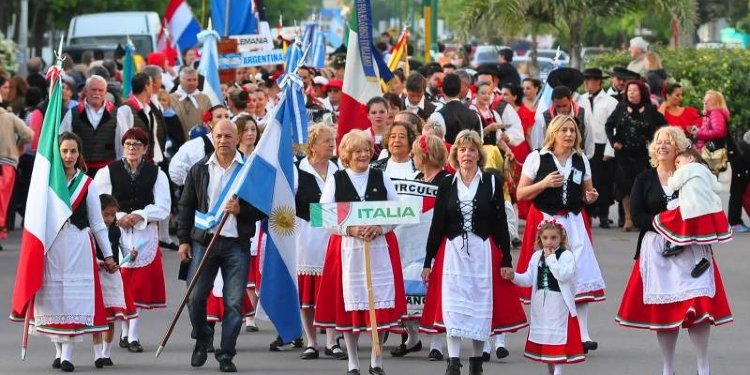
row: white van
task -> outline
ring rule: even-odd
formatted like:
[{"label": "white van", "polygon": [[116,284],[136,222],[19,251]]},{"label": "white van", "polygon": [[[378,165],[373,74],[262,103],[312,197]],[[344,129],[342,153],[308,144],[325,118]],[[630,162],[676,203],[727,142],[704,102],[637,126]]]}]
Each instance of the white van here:
[{"label": "white van", "polygon": [[137,53],[144,56],[157,49],[158,36],[162,27],[159,15],[155,12],[111,12],[107,13],[100,13],[80,15],[72,18],[68,30],[67,41],[65,50],[73,55],[76,62],[83,50],[92,50],[97,55],[114,51],[117,45],[124,45],[128,37],[132,40]]}]

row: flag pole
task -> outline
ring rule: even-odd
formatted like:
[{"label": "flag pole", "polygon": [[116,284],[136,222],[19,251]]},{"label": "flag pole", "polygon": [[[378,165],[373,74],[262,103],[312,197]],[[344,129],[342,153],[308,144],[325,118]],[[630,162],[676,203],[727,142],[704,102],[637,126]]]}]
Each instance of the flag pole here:
[{"label": "flag pole", "polygon": [[21,360],[25,361],[28,345],[29,330],[30,326],[31,316],[31,311],[34,304],[35,297],[32,297],[27,304],[26,308],[26,312],[24,320],[22,337],[21,350]]},{"label": "flag pole", "polygon": [[167,343],[182,312],[186,304],[191,293],[195,287],[206,265],[208,259],[213,251],[216,244],[216,241],[230,215],[225,213],[220,223],[214,233],[216,233],[211,240],[191,280],[179,306],[175,312],[171,322],[164,333],[159,346],[154,357],[159,357]]},{"label": "flag pole", "polygon": [[365,239],[364,244],[365,272],[366,274],[366,285],[368,301],[368,306],[370,322],[372,342],[373,347],[376,356],[381,355],[381,348],[379,338],[378,326],[376,317],[372,277],[371,256],[370,241],[366,240]]}]

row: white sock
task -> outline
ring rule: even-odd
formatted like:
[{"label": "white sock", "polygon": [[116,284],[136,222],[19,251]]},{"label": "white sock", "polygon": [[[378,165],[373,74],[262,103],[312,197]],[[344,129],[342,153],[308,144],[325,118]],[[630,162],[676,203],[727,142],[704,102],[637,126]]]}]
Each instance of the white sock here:
[{"label": "white sock", "polygon": [[407,340],[405,344],[407,348],[413,348],[419,341],[419,333],[418,328],[416,324],[418,322],[410,322],[412,321],[404,323],[408,336]]},{"label": "white sock", "polygon": [[326,348],[330,349],[331,348],[335,345],[336,345],[336,338],[337,332],[332,328],[327,328],[325,332],[326,332]]},{"label": "white sock", "polygon": [[249,316],[250,317],[245,317],[245,322],[246,326],[256,326],[255,317],[251,317]]},{"label": "white sock", "polygon": [[588,319],[589,303],[580,303],[576,305],[576,309],[578,317],[581,338],[583,342],[594,341],[590,337],[588,329]]},{"label": "white sock", "polygon": [[673,375],[674,369],[674,356],[679,330],[672,330],[670,331],[657,331],[657,339],[662,353],[663,361],[663,375]]},{"label": "white sock", "polygon": [[505,347],[505,340],[506,334],[504,333],[500,334],[495,336],[495,348]]},{"label": "white sock", "polygon": [[[382,368],[382,349],[380,354],[376,356],[375,349],[373,346],[371,353],[371,367],[374,367],[372,368],[378,367]],[[384,333],[378,332],[379,333],[378,338],[381,348],[382,348],[384,341]]]},{"label": "white sock", "polygon": [[434,334],[432,335],[431,336],[431,347],[430,345],[431,350],[437,350],[442,353],[443,351],[443,341],[441,335],[442,334]]},{"label": "white sock", "polygon": [[129,325],[128,320],[126,320],[121,322],[121,339],[124,339],[128,337]]},{"label": "white sock", "polygon": [[491,347],[490,340],[493,338],[489,337],[491,338],[486,341],[484,341],[483,347],[482,351],[484,352],[482,353],[490,353],[491,351]]},{"label": "white sock", "polygon": [[112,343],[109,343],[105,341],[102,345],[102,357],[105,358],[110,358],[111,354],[111,351]]},{"label": "white sock", "polygon": [[460,358],[461,337],[446,335],[447,342],[447,346],[449,358]]},{"label": "white sock", "polygon": [[708,355],[708,348],[710,333],[710,326],[706,323],[688,328],[689,335],[695,351],[697,362],[698,375],[709,375],[710,371]]},{"label": "white sock", "polygon": [[103,357],[103,353],[102,355],[103,349],[103,344],[94,344],[93,346],[94,352],[94,356],[95,360]]},{"label": "white sock", "polygon": [[72,363],[72,357],[75,343],[73,342],[65,342],[60,346],[62,346],[61,355],[61,361],[68,361]]},{"label": "white sock", "polygon": [[62,350],[62,343],[58,342],[53,342],[56,351],[55,358],[61,358]]},{"label": "white sock", "polygon": [[348,332],[344,332],[343,334],[347,352],[348,354],[348,370],[359,370],[358,348],[357,345],[358,345],[359,333]]},{"label": "white sock", "polygon": [[473,357],[481,357],[483,353],[483,349],[487,341],[473,340],[472,339],[472,343]]},{"label": "white sock", "polygon": [[553,375],[562,375],[562,364],[555,364],[554,366],[554,370]]},{"label": "white sock", "polygon": [[136,318],[129,320],[128,338],[129,342],[138,341],[139,341],[139,334],[138,329],[140,317],[141,315],[141,309],[137,309],[139,316],[139,318]]}]

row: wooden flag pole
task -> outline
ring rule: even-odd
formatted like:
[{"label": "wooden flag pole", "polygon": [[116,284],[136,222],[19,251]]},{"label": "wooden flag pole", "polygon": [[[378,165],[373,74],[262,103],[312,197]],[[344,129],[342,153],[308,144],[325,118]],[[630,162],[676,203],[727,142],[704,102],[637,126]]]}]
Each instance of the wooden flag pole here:
[{"label": "wooden flag pole", "polygon": [[28,346],[29,328],[30,328],[31,314],[32,307],[34,306],[34,301],[35,297],[32,297],[27,304],[23,327],[22,341],[21,348],[21,357],[22,361],[25,361]]},{"label": "wooden flag pole", "polygon": [[196,271],[191,280],[179,306],[175,312],[171,322],[164,334],[155,355],[158,358],[166,345],[181,314],[185,306],[192,291],[196,285],[209,257],[213,251],[217,240],[227,220],[230,215],[225,213],[220,223],[215,231],[215,235],[214,235],[205,251]]},{"label": "wooden flag pole", "polygon": [[370,241],[364,240],[364,247],[365,268],[366,274],[366,285],[368,300],[371,331],[372,343],[374,349],[377,356],[381,355],[381,350],[379,338],[378,327],[376,315],[372,277],[371,256]]}]

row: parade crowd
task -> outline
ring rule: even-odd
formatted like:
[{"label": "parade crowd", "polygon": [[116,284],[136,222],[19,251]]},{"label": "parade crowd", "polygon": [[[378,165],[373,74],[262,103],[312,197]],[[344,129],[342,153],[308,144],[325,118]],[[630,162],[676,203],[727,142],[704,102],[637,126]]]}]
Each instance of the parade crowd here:
[{"label": "parade crowd", "polygon": [[[593,227],[639,233],[632,270],[615,320],[623,327],[655,330],[665,375],[671,375],[679,328],[686,328],[694,346],[698,375],[709,375],[708,346],[711,327],[733,321],[713,247],[749,229],[742,221],[742,209],[749,210],[750,132],[735,140],[729,129],[730,115],[722,92],[706,91],[702,110],[682,105],[682,86],[672,81],[642,37],[630,43],[631,64],[609,70],[558,68],[543,82],[512,66],[513,50],[501,49],[498,62],[471,68],[464,49],[444,54],[438,61],[421,65],[413,60],[397,69],[384,94],[367,101],[368,129],[350,131],[337,139],[346,53],[338,50],[325,69],[299,67],[309,121],[308,144],[294,146],[295,161],[297,274],[303,336],[288,343],[279,336],[268,348],[298,347],[303,361],[324,357],[347,361],[347,375],[360,375],[359,336],[371,330],[369,307],[373,303],[381,345],[390,336],[392,358],[413,355],[429,343],[426,360],[447,362],[446,375],[460,374],[468,356],[468,374],[479,375],[489,357],[506,358],[505,337],[509,334],[527,334],[524,356],[545,365],[549,374],[561,375],[565,364],[579,363],[599,347],[588,327],[590,309],[606,297],[605,277],[597,261]],[[49,336],[56,348],[52,367],[73,372],[73,348],[93,333],[94,367],[112,366],[112,343],[131,353],[143,352],[139,326],[152,309],[167,308],[164,263],[182,262],[181,279],[190,281],[211,240],[216,245],[187,302],[194,343],[190,366],[201,367],[213,351],[222,372],[235,372],[236,340],[241,331],[254,332],[264,253],[263,212],[237,197],[221,208],[223,186],[230,185],[264,133],[279,99],[281,67],[239,68],[233,83],[222,84],[223,103],[214,106],[203,92],[204,78],[196,69],[196,50],[188,50],[177,68],[160,52],[148,54],[131,80],[132,96],[122,97],[122,52],[102,61],[85,52],[79,62],[69,56],[62,61],[62,111],[59,142],[73,213],[45,255],[42,286],[31,306],[32,332]],[[29,185],[37,147],[49,101],[44,62],[36,56],[28,61],[28,78],[0,75],[0,238],[4,240],[38,187]],[[415,200],[423,203],[422,222],[412,226],[365,225],[318,228],[311,224],[310,203]],[[224,212],[228,217],[221,230],[197,225],[195,212]],[[728,168],[732,171],[729,210],[724,213],[716,176]],[[365,371],[386,375],[387,363],[374,347]],[[546,84],[552,89],[548,108],[538,111]],[[371,271],[364,269],[365,242],[371,250]],[[366,273],[372,278],[374,300],[368,300]],[[23,321],[27,311],[12,311],[11,319]],[[461,341],[470,342],[470,353],[462,358]],[[422,194],[403,194],[411,185],[421,187]],[[164,250],[175,250],[178,256],[164,257]],[[221,333],[214,341],[217,322]]]}]

